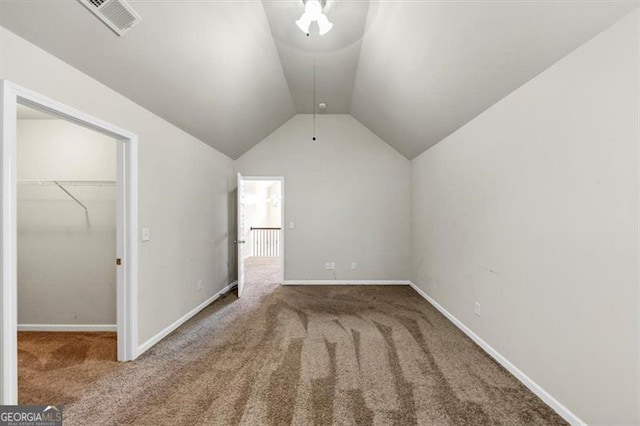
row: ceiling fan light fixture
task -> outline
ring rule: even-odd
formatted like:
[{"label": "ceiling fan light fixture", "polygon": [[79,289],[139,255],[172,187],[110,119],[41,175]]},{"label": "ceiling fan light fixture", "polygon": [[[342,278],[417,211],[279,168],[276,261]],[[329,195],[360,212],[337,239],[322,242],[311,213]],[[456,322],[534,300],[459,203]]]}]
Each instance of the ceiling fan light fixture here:
[{"label": "ceiling fan light fixture", "polygon": [[318,19],[317,22],[319,29],[319,33],[320,35],[324,35],[327,33],[332,29],[333,25],[323,13]]},{"label": "ceiling fan light fixture", "polygon": [[296,21],[296,24],[304,33],[308,35],[311,23],[315,21],[318,25],[319,29],[319,34],[323,35],[327,33],[332,29],[333,25],[322,11],[324,3],[319,0],[306,0],[304,3],[304,14]]},{"label": "ceiling fan light fixture", "polygon": [[310,33],[309,32],[311,21],[307,18],[306,14],[302,14],[304,15],[299,19],[295,21],[295,22],[298,27],[302,31],[306,34]]},{"label": "ceiling fan light fixture", "polygon": [[316,20],[323,15],[322,10],[323,7],[319,0],[307,0],[305,4],[305,10],[304,14],[312,21]]}]

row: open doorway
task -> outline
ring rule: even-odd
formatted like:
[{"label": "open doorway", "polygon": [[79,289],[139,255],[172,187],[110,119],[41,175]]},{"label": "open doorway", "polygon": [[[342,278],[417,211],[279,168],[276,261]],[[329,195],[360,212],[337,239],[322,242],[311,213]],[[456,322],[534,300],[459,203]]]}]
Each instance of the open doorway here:
[{"label": "open doorway", "polygon": [[257,286],[270,286],[282,284],[284,269],[284,234],[283,230],[284,212],[284,179],[280,177],[252,177],[239,175],[238,182],[238,293],[240,297],[246,292],[250,293]]},{"label": "open doorway", "polygon": [[[137,355],[136,296],[137,254],[137,136],[103,121],[7,81],[1,81],[2,101],[0,105],[2,165],[0,177],[2,216],[0,310],[0,405],[14,405],[19,402],[52,404],[66,401],[58,399],[51,402],[43,391],[41,399],[18,396],[18,330],[43,333],[57,329],[56,333],[112,333],[92,341],[88,338],[54,341],[48,337],[32,340],[30,348],[43,342],[50,344],[49,353],[42,356],[24,351],[25,361],[33,370],[35,379],[42,378],[33,393],[41,392],[38,386],[64,394],[80,393],[88,381],[100,379],[100,368],[94,363],[81,362],[92,351],[101,351],[107,341],[107,349],[97,357],[108,358],[111,363],[135,359]],[[83,136],[78,138],[88,144],[95,138],[87,135],[98,132],[97,138],[104,142],[91,147],[76,145],[74,151],[71,133],[59,136],[59,141],[53,143],[42,135],[53,136],[53,129],[41,130],[54,124]],[[32,143],[20,144],[17,137],[26,134],[23,119],[50,121],[32,128]],[[88,175],[72,174],[60,166],[71,162]],[[48,380],[43,373],[58,366],[60,381]],[[109,151],[108,157],[87,161],[95,151]],[[109,165],[108,176],[93,174]],[[76,258],[64,258],[63,254],[74,249]],[[92,263],[96,257],[105,262],[100,268]],[[106,241],[100,248],[87,242]],[[70,157],[61,161],[59,154],[67,152]],[[117,353],[113,353],[113,332],[115,336]],[[28,165],[21,160],[29,158],[36,161]],[[79,288],[82,284],[96,288]],[[19,290],[19,283],[28,285]]]},{"label": "open doorway", "polygon": [[44,112],[19,104],[17,114],[17,264],[18,336],[18,403],[32,405],[65,404],[80,397],[84,388],[117,367],[116,253],[117,151],[116,139]]}]

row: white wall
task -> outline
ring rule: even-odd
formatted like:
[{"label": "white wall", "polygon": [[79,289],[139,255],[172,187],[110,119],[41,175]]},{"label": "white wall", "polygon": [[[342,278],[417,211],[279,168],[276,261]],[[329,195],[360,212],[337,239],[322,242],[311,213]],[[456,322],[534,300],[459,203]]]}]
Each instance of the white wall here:
[{"label": "white wall", "polygon": [[[139,342],[143,343],[228,284],[230,280],[229,249],[234,246],[229,242],[229,213],[233,211],[230,200],[233,163],[231,159],[72,67],[3,28],[0,31],[0,44],[1,56],[0,77],[52,98],[137,134],[139,138],[139,225],[151,228],[151,241],[139,244],[138,305]],[[198,291],[197,284],[202,279],[203,289]]]},{"label": "white wall", "polygon": [[[285,176],[285,280],[326,280],[330,279],[353,280],[396,280],[409,278],[409,228],[410,162],[350,116],[346,115],[318,115],[317,120],[317,142],[312,141],[312,115],[297,115],[237,160],[236,170],[246,176]],[[325,262],[336,262],[336,271],[325,271]],[[286,228],[289,221],[295,221],[295,229]],[[351,270],[351,262],[357,262],[357,270]]]},{"label": "white wall", "polygon": [[[81,207],[55,185],[18,184],[18,324],[116,324],[116,270],[114,260],[116,256],[116,186],[66,186],[68,190],[88,207],[88,219]],[[60,181],[116,181],[116,140],[63,120],[29,119],[18,121],[17,133],[18,163],[17,180]]]},{"label": "white wall", "polygon": [[[638,117],[638,15],[637,11],[570,54],[412,162],[412,274],[417,285],[579,417],[590,424],[638,424],[638,376],[638,190]],[[474,300],[481,303],[481,316],[474,316]]]},{"label": "white wall", "polygon": [[115,139],[64,120],[54,119],[18,119],[17,160],[17,176],[19,180],[115,180],[117,171],[116,148],[116,143]]}]

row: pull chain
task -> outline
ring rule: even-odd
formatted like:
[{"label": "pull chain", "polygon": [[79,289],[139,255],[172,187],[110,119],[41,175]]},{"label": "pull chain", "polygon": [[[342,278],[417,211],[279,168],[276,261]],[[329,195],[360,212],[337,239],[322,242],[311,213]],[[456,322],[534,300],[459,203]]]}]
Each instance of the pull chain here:
[{"label": "pull chain", "polygon": [[313,135],[312,140],[316,142],[316,52],[314,49],[313,56]]}]

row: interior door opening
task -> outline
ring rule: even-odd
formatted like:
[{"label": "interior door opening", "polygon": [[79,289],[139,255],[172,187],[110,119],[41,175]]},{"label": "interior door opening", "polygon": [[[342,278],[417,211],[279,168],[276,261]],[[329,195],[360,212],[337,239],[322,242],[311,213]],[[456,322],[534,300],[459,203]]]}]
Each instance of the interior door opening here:
[{"label": "interior door opening", "polygon": [[[2,164],[0,177],[2,217],[0,254],[2,279],[0,286],[0,405],[15,405],[19,402],[35,403],[44,401],[20,398],[18,390],[18,329],[45,332],[111,333],[111,350],[107,349],[109,362],[134,360],[138,355],[136,302],[138,195],[137,172],[137,136],[127,131],[3,79],[1,83],[0,125],[1,133]],[[79,349],[78,354],[91,351],[92,342],[72,340],[71,344],[61,343],[50,357],[46,355],[29,357],[33,365],[58,366],[62,381],[72,378],[67,367],[78,364],[78,356],[68,353]],[[38,116],[49,122],[34,127],[35,143],[19,147],[17,137],[25,132],[18,121],[27,115]],[[92,175],[102,167],[95,161],[84,162],[99,145],[109,153],[109,160],[101,159],[110,169],[107,176]],[[45,140],[54,133],[40,129],[54,123],[72,132],[63,134],[58,141]],[[43,386],[58,387],[62,392],[74,383],[47,382],[47,376],[39,373]],[[103,141],[89,149],[81,143],[87,142],[92,131]],[[30,169],[18,160],[19,153],[36,158]],[[71,144],[70,134],[76,131],[85,135]],[[48,158],[47,149],[50,155],[66,154],[66,159]],[[69,162],[75,162],[73,175],[70,167],[60,167]],[[42,342],[56,346],[52,339],[43,338]],[[18,289],[18,281],[32,287]],[[18,292],[22,302],[33,299],[31,303],[19,305]],[[98,240],[106,241],[105,245],[87,243]],[[89,366],[85,371],[95,373],[97,368]],[[98,259],[102,262],[100,266],[89,264]],[[63,257],[64,252],[73,253],[71,257]],[[40,258],[29,257],[34,251]],[[74,274],[89,270],[93,273]],[[70,365],[63,365],[66,358]]]},{"label": "interior door opening", "polygon": [[282,284],[284,276],[284,177],[259,177],[243,176],[238,174],[238,258],[238,296],[242,297],[245,292],[249,294],[260,287],[271,286]]},{"label": "interior door opening", "polygon": [[17,264],[18,336],[18,403],[34,405],[65,404],[79,397],[84,384],[93,382],[114,369],[117,364],[116,262],[117,140],[42,111],[19,104],[17,118]]}]

